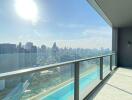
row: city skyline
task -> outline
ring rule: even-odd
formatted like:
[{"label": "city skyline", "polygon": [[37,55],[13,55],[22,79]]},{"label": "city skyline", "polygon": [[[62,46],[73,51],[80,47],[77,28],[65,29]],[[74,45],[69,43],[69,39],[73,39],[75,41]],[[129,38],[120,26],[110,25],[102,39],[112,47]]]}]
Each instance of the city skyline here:
[{"label": "city skyline", "polygon": [[[41,44],[37,45],[30,41],[23,43],[22,42],[14,43],[7,43],[9,42],[5,43],[0,43],[0,46],[5,45],[11,45],[17,48],[20,47],[25,48],[23,49],[28,49],[32,47],[30,46],[35,46],[36,48],[40,48],[44,46],[47,48],[52,48],[54,45],[55,44],[58,48],[63,49],[67,48],[68,49],[99,49],[97,50],[104,49],[110,49],[111,51],[111,48],[106,48],[102,47],[98,48],[88,48],[74,47],[76,48],[72,47],[74,48],[67,46],[62,47],[58,44],[56,43],[58,42],[52,42],[51,46],[49,46],[44,43],[40,45]],[[29,44],[29,45],[28,46],[28,44]]]},{"label": "city skyline", "polygon": [[20,68],[37,67],[51,64],[58,63],[75,60],[77,59],[81,59],[90,57],[97,56],[110,53],[113,52],[108,48],[92,49],[74,48],[70,48],[64,47],[66,48],[60,48],[58,44],[55,41],[52,45],[52,47],[48,47],[45,45],[41,45],[41,47],[39,47],[35,45],[31,42],[27,42],[27,43],[23,45],[21,42],[18,44],[10,44],[4,43],[6,44],[0,44],[0,66],[3,70],[0,71],[1,72],[5,72],[13,70],[22,69]]},{"label": "city skyline", "polygon": [[[0,39],[0,43],[18,43],[20,40],[23,44],[29,41],[33,41],[35,45],[42,45],[44,42],[47,46],[51,47],[54,41],[55,42],[61,47],[83,48],[111,48],[112,29],[111,28],[91,7],[88,3],[87,1],[77,0],[57,0],[53,1],[49,0],[10,0],[10,2],[7,0],[2,0],[0,4],[1,8],[0,9],[0,17],[1,21],[0,26],[0,33],[1,37]],[[39,18],[35,21],[28,13],[28,16],[26,16],[23,10],[21,12],[21,8],[17,8],[20,3],[15,1],[19,1],[26,5],[26,6],[29,12],[32,7],[38,11],[33,15],[34,17],[35,18]],[[27,2],[32,2],[31,5]],[[64,4],[66,6],[61,6]],[[34,14],[33,12],[31,15]]]}]

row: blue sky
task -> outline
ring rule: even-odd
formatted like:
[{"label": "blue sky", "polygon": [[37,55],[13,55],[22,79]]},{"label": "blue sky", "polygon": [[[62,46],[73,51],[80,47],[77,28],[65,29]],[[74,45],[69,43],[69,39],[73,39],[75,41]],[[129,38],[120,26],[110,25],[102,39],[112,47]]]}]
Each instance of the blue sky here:
[{"label": "blue sky", "polygon": [[111,29],[109,26],[95,11],[88,3],[87,0],[31,0],[36,4],[38,11],[38,15],[39,19],[34,23],[30,21],[24,19],[20,17],[16,11],[15,4],[16,0],[0,0],[0,43],[16,43],[21,42],[26,43],[24,42],[32,41],[35,45],[39,45],[44,44],[48,46],[52,46],[53,42],[57,42],[58,46],[63,47],[67,46],[68,47],[78,48],[76,47],[84,48],[100,48],[102,47],[107,48],[111,48]]}]

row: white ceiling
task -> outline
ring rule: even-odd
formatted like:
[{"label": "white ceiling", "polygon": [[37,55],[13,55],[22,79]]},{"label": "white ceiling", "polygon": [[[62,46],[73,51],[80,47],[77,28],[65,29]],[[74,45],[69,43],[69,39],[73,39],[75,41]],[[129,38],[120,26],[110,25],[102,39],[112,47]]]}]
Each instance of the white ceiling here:
[{"label": "white ceiling", "polygon": [[[96,9],[101,16],[103,16],[104,19],[106,19],[106,16],[108,20],[105,20],[107,21],[109,20],[110,21],[112,26],[115,27],[131,27],[132,25],[132,0],[92,0],[88,0],[92,6]],[[97,7],[96,5],[95,7],[95,3],[99,6]],[[94,3],[92,2],[94,1]]]}]

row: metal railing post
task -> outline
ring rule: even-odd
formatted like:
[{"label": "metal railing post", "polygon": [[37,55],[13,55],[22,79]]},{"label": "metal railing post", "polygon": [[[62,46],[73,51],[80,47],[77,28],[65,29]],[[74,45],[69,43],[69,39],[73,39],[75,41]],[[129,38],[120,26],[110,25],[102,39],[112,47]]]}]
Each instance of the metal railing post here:
[{"label": "metal railing post", "polygon": [[112,71],[112,55],[110,55],[110,71]]},{"label": "metal railing post", "polygon": [[79,100],[79,62],[75,62],[74,70],[75,68],[74,73],[74,100]]},{"label": "metal railing post", "polygon": [[100,80],[103,80],[103,57],[100,57]]}]

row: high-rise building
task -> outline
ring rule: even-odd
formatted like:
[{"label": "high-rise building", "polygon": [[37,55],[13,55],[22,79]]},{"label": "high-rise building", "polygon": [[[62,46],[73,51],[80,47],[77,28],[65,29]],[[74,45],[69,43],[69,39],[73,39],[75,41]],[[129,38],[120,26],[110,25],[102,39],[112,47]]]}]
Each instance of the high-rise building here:
[{"label": "high-rise building", "polygon": [[30,51],[33,45],[33,43],[31,42],[27,42],[25,45],[25,49],[29,51]]},{"label": "high-rise building", "polygon": [[16,53],[17,51],[16,44],[15,44],[3,43],[5,44],[0,44],[0,54],[12,53]]}]

